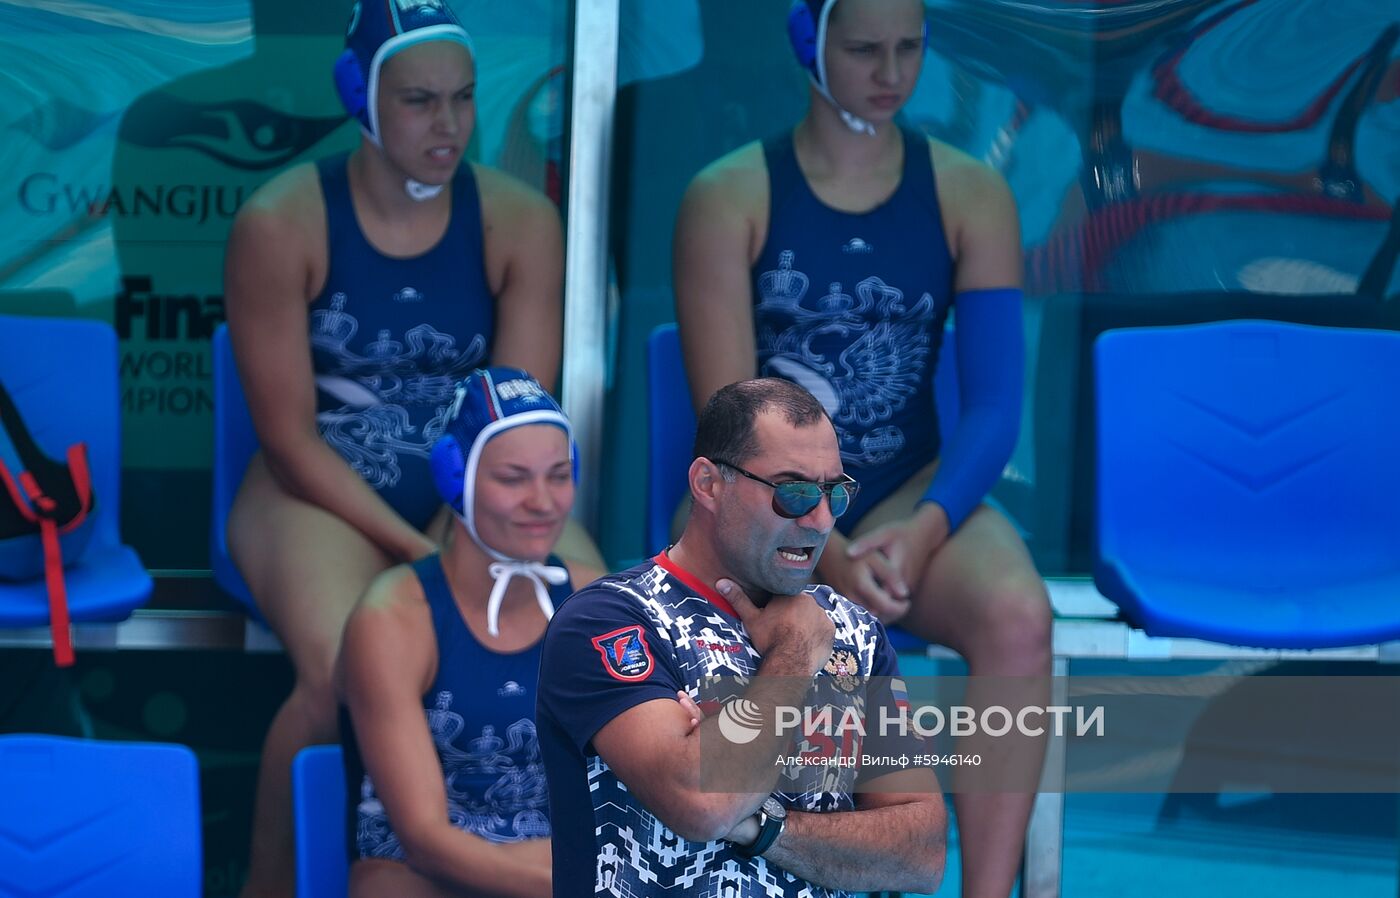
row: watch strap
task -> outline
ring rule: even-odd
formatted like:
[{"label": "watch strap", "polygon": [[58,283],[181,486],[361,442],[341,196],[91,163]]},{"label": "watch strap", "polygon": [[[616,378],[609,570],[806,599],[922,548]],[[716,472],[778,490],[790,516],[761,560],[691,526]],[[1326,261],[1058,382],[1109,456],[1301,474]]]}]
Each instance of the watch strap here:
[{"label": "watch strap", "polygon": [[785,827],[786,819],[769,815],[765,810],[760,809],[758,813],[759,821],[759,834],[753,843],[747,846],[736,845],[738,852],[747,857],[758,857],[763,855],[776,841]]}]

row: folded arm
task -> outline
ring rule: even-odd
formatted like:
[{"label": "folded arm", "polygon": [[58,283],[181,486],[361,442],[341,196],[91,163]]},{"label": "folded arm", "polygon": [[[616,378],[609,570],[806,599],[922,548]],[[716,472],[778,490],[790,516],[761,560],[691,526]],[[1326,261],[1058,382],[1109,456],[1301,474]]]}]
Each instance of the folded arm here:
[{"label": "folded arm", "polygon": [[934,778],[922,771],[908,771],[881,778],[879,788],[921,790],[904,792],[863,793],[857,796],[857,810],[847,812],[819,813],[790,812],[784,832],[764,855],[766,860],[809,882],[835,890],[858,891],[897,891],[931,894],[938,889],[944,870],[947,819],[946,810]]},{"label": "folded arm", "polygon": [[[776,786],[780,770],[772,762],[791,740],[790,735],[777,736],[773,723],[777,707],[801,705],[810,685],[811,672],[781,657],[766,660],[743,697],[757,706],[762,716],[759,736],[745,745],[734,745],[718,730],[718,717],[709,717],[696,726],[691,710],[677,701],[662,699],[641,703],[612,719],[594,735],[593,744],[602,759],[653,814],[676,833],[690,841],[707,842],[723,837],[756,811]],[[731,792],[707,791],[702,787],[702,745],[707,755],[703,762],[710,771],[724,771]]]}]

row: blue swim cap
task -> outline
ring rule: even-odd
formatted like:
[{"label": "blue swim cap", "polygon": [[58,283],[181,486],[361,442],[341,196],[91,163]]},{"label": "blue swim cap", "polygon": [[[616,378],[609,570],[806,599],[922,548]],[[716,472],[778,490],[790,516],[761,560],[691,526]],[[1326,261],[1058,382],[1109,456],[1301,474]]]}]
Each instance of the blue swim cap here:
[{"label": "blue swim cap", "polygon": [[458,385],[442,436],[432,448],[430,463],[438,493],[463,522],[475,542],[500,561],[505,557],[480,541],[474,522],[474,489],[480,457],[486,442],[505,431],[518,426],[543,423],[553,424],[563,429],[569,438],[571,459],[577,480],[577,453],[569,421],[556,401],[536,380],[523,370],[500,366],[475,370]]},{"label": "blue swim cap", "polygon": [[818,64],[819,54],[819,45],[824,44],[825,32],[830,11],[829,6],[834,6],[834,2],[829,4],[824,0],[793,0],[790,6],[787,23],[790,43],[800,65],[819,81],[824,76]]},{"label": "blue swim cap", "polygon": [[449,40],[462,44],[475,59],[474,48],[469,34],[443,0],[355,0],[346,34],[346,49],[336,61],[334,75],[337,90],[348,114],[357,118],[365,132],[376,145],[382,145],[378,127],[377,92],[381,67],[390,56],[413,45],[434,40]]}]

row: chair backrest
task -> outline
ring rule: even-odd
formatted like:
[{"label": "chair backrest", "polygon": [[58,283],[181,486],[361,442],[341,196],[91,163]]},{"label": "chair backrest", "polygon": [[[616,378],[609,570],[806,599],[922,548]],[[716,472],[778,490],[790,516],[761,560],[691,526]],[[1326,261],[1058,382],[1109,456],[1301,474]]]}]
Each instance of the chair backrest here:
[{"label": "chair backrest", "polygon": [[348,888],[347,819],[346,788],[342,750],[339,745],[320,745],[303,749],[294,758],[292,774],[297,892],[298,898],[345,898]]},{"label": "chair backrest", "polygon": [[[1152,633],[1156,623],[1173,619],[1174,594],[1137,596],[1123,584],[1137,574],[1154,576],[1169,572],[1179,580],[1261,596],[1279,595],[1273,615],[1296,614],[1300,641],[1311,631],[1337,633],[1336,618],[1360,611],[1323,602],[1301,610],[1284,607],[1283,596],[1386,576],[1400,587],[1400,416],[1396,415],[1395,385],[1400,383],[1400,333],[1263,321],[1231,321],[1208,324],[1108,331],[1096,342],[1097,536],[1094,571],[1101,590],[1124,605],[1130,619]],[[1221,608],[1218,619],[1193,636],[1239,642],[1229,608]]]},{"label": "chair backrest", "polygon": [[1038,549],[1036,559],[1051,569],[1083,573],[1092,568],[1096,481],[1094,341],[1104,332],[1117,329],[1190,325],[1249,318],[1334,327],[1400,330],[1400,302],[1379,302],[1368,296],[1330,295],[1280,295],[1220,291],[1164,294],[1126,293],[1063,294],[1042,298],[1041,337],[1035,381],[1036,504],[1044,519],[1035,528],[1037,541],[1058,533],[1065,543],[1050,556]]},{"label": "chair backrest", "polygon": [[214,440],[210,537],[211,568],[216,582],[257,615],[251,596],[228,555],[226,526],[228,516],[249,462],[258,449],[258,441],[240,383],[226,323],[215,329],[213,340]]},{"label": "chair backrest", "polygon": [[86,442],[96,504],[96,518],[87,551],[120,545],[119,528],[121,454],[119,372],[116,334],[109,324],[87,320],[0,315],[0,375],[36,443],[51,457],[61,461],[70,444]]},{"label": "chair backrest", "polygon": [[[669,544],[671,520],[688,487],[687,476],[695,434],[696,416],[691,399],[681,351],[677,324],[667,323],[653,329],[647,343],[647,392],[649,423],[646,523],[646,550],[649,555],[659,552]],[[934,380],[940,429],[946,437],[956,425],[959,409],[956,350],[953,330],[950,326],[945,332]]]},{"label": "chair backrest", "polygon": [[647,500],[645,526],[647,555],[654,555],[669,545],[671,520],[688,487],[686,473],[690,463],[696,420],[682,359],[677,325],[671,323],[657,326],[648,337],[647,350],[648,453]]},{"label": "chair backrest", "polygon": [[157,896],[197,898],[203,891],[203,872],[199,774],[196,758],[188,748],[175,745],[102,742],[61,737],[21,735],[0,738],[0,895],[61,895],[67,898],[142,898]]}]

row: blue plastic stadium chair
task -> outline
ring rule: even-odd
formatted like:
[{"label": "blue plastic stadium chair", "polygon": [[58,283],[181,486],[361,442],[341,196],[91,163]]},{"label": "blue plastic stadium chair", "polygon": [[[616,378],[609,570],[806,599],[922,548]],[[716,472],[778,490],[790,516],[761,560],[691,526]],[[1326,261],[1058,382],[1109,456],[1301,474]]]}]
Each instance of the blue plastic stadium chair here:
[{"label": "blue plastic stadium chair", "polygon": [[0,864],[0,895],[76,898],[196,898],[202,893],[203,873],[199,775],[195,754],[181,745],[103,742],[48,736],[0,736]]},{"label": "blue plastic stadium chair", "polygon": [[219,325],[213,336],[214,441],[210,538],[210,559],[213,578],[222,589],[240,602],[254,619],[263,621],[250,591],[229,555],[226,541],[228,516],[249,462],[258,449],[258,443],[236,368],[227,325]]},{"label": "blue plastic stadium chair", "polygon": [[320,745],[303,749],[294,757],[292,773],[297,891],[298,898],[345,898],[347,893],[349,864],[346,836],[346,788],[342,751],[340,745]]},{"label": "blue plastic stadium chair", "polygon": [[[670,323],[656,326],[649,336],[647,349],[649,430],[646,523],[647,551],[653,555],[663,550],[670,542],[671,519],[688,489],[688,473],[695,434],[696,420],[682,359],[677,324]],[[945,333],[935,378],[940,428],[943,434],[949,434],[957,423],[959,404],[953,331],[950,326]],[[896,628],[890,629],[891,643],[900,651],[921,651],[926,646],[923,642]]]},{"label": "blue plastic stadium chair", "polygon": [[[86,442],[95,501],[92,533],[80,558],[66,558],[65,581],[70,617],[73,622],[122,620],[147,601],[154,584],[135,551],[122,544],[119,532],[121,451],[117,337],[106,323],[83,320],[0,315],[0,376],[37,444],[49,457],[61,460],[70,444]],[[26,582],[0,582],[0,627],[32,627],[46,625],[49,620],[48,595],[44,578]]]},{"label": "blue plastic stadium chair", "polygon": [[657,554],[669,545],[671,520],[688,488],[687,472],[691,463],[696,421],[682,359],[677,325],[671,323],[658,326],[649,334],[647,347],[648,457],[646,525],[646,550],[649,556]]},{"label": "blue plastic stadium chair", "polygon": [[1252,321],[1234,321],[1200,325],[1108,331],[1096,342],[1097,526],[1094,574],[1099,591],[1120,605],[1126,619],[1150,635],[1192,637],[1245,646],[1295,648],[1363,645],[1400,638],[1400,417],[1396,415],[1395,385],[1400,382],[1400,333]]}]

